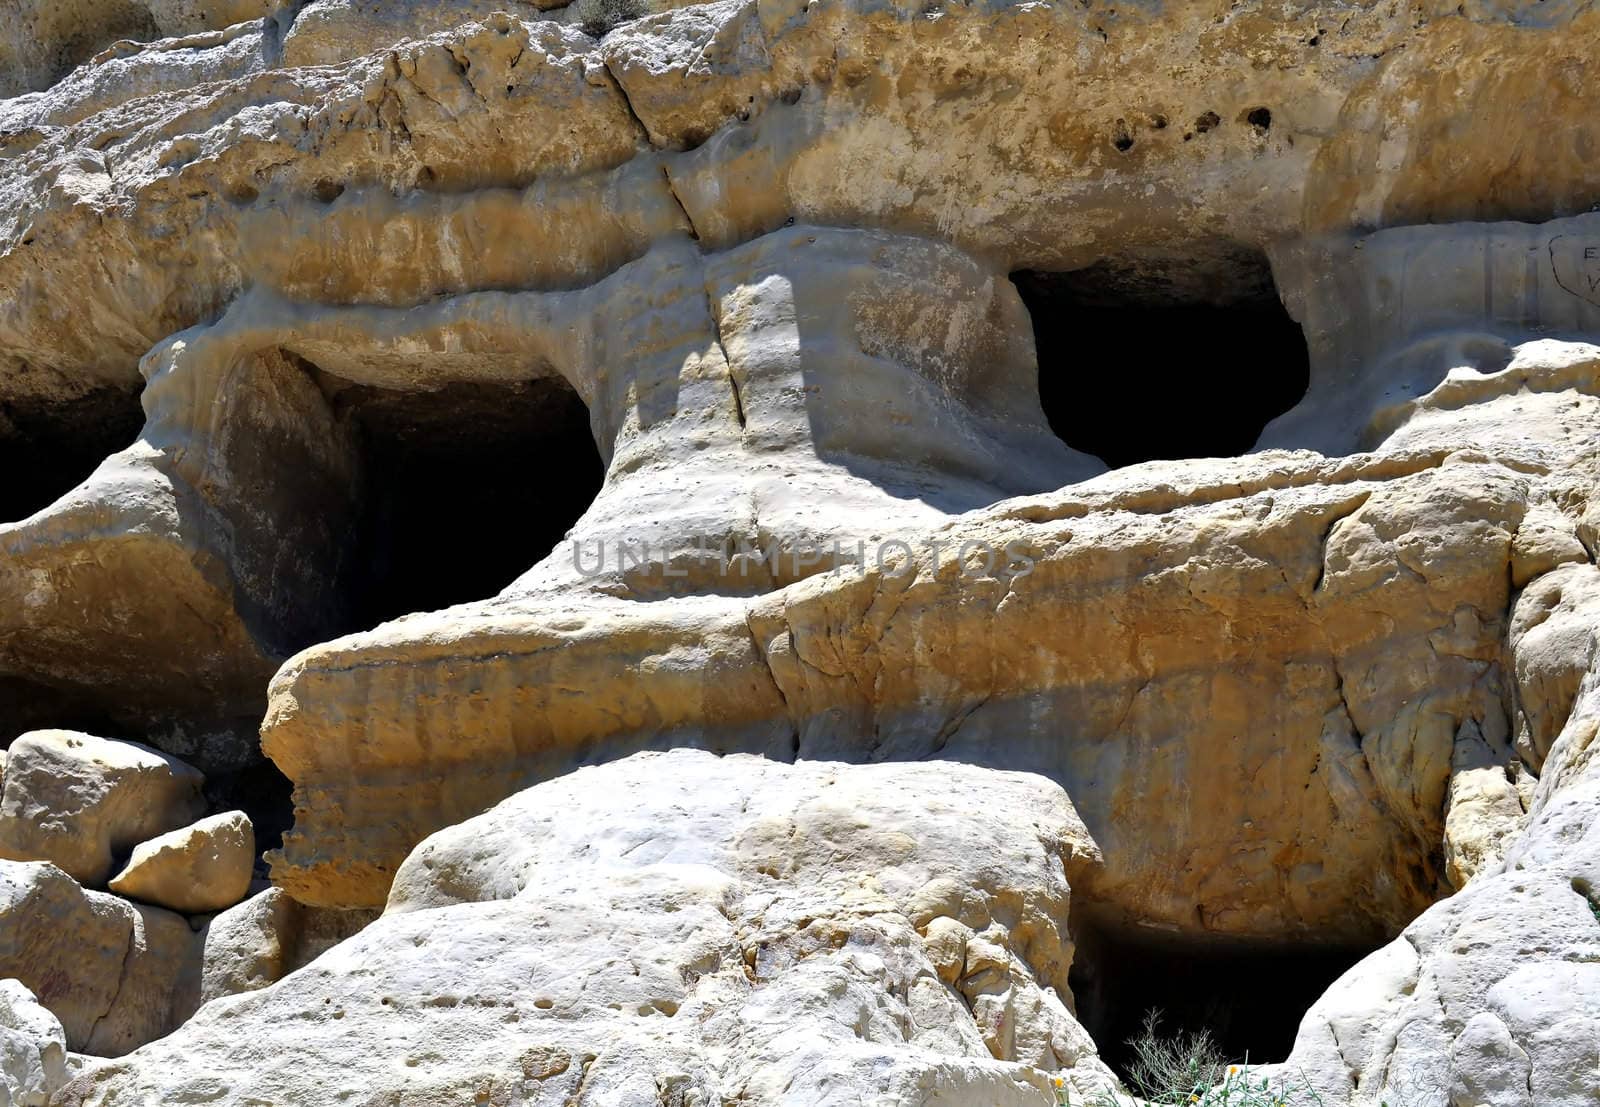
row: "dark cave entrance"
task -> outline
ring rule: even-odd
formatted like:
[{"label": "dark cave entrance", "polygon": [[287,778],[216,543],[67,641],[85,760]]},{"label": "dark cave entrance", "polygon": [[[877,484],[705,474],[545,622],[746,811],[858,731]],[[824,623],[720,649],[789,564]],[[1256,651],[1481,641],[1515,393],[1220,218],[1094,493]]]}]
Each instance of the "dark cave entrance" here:
[{"label": "dark cave entrance", "polygon": [[[71,399],[20,403],[0,401],[0,524],[19,522],[47,507],[88,478],[103,461],[136,441],[145,422],[138,390],[102,389]],[[76,689],[55,687],[10,673],[0,673],[0,748],[6,748],[22,732],[49,727],[81,730],[114,736],[118,730],[106,711]]]},{"label": "dark cave entrance", "polygon": [[1237,255],[1190,270],[1180,263],[1096,266],[1067,273],[1017,272],[1011,275],[1032,317],[1038,358],[1040,402],[1055,434],[1070,447],[1097,456],[1114,468],[1149,460],[1236,456],[1250,451],[1266,424],[1304,397],[1310,378],[1305,336],[1278,299],[1263,255]]},{"label": "dark cave entrance", "polygon": [[[455,383],[424,393],[355,385],[293,355],[285,355],[318,383],[337,415],[356,431],[360,460],[355,514],[333,530],[345,537],[334,547],[306,547],[305,556],[323,561],[343,579],[338,610],[300,612],[281,647],[288,651],[405,615],[493,596],[548,554],[595,499],[605,471],[591,432],[587,407],[566,380],[551,377],[505,383]],[[138,393],[116,391],[29,409],[0,407],[0,522],[20,520],[47,506],[90,475],[105,458],[136,441],[144,422]],[[91,688],[55,687],[0,672],[0,749],[28,730],[56,726],[165,747],[160,727],[123,718]],[[291,785],[273,764],[260,762],[207,773],[207,794],[213,810],[241,807],[252,817],[260,850],[275,848],[292,821]],[[253,448],[250,455],[269,476],[281,459],[269,449]],[[323,509],[315,500],[289,507],[311,513]],[[259,722],[259,713],[247,722],[251,734]]]},{"label": "dark cave entrance", "polygon": [[1371,947],[1252,942],[1236,939],[1196,939],[1145,931],[1125,921],[1094,916],[1073,926],[1077,949],[1070,978],[1079,1018],[1096,1042],[1102,1059],[1125,1080],[1135,1054],[1130,1043],[1142,1033],[1148,1012],[1160,1012],[1159,1035],[1168,1038],[1207,1031],[1226,1063],[1271,1064],[1288,1058],[1303,1015],[1338,977],[1371,951]]},{"label": "dark cave entrance", "polygon": [[350,573],[351,625],[362,629],[410,613],[434,610],[495,595],[553,550],[598,494],[605,469],[592,436],[587,408],[571,386],[558,377],[503,384],[453,383],[433,392],[398,392],[352,385],[332,391],[336,409],[357,423],[363,448],[363,488]]},{"label": "dark cave entrance", "polygon": [[20,521],[54,502],[88,477],[102,461],[136,441],[145,420],[137,390],[105,389],[72,399],[45,403],[11,404],[0,400],[0,523]]}]

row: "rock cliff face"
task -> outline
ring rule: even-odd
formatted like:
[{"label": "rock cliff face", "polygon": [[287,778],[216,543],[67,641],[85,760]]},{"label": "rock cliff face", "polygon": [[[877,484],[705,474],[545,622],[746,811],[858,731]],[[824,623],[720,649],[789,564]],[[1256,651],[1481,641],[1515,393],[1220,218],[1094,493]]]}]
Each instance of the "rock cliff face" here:
[{"label": "rock cliff face", "polygon": [[1580,2],[1171,4],[576,0],[0,4],[0,742],[0,975],[15,976],[0,1046],[5,1102],[780,1104],[1123,1102],[1131,1036],[1148,1008],[1256,1063],[1276,1103],[1550,1107],[1600,1098],[1600,795],[1595,620],[1600,613],[1600,226],[1591,165],[1600,125],[1584,103],[1600,15]]}]

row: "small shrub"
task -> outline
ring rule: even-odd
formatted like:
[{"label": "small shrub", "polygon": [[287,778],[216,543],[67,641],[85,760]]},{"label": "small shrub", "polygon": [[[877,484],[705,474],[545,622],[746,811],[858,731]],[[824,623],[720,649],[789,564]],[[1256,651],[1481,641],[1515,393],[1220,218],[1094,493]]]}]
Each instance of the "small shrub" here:
[{"label": "small shrub", "polygon": [[1062,1107],[1142,1107],[1146,1104],[1164,1107],[1323,1107],[1322,1099],[1308,1083],[1266,1077],[1252,1071],[1248,1065],[1228,1065],[1208,1032],[1161,1034],[1159,1010],[1146,1013],[1141,1033],[1129,1043],[1134,1055],[1126,1078],[1137,1094],[1133,1097],[1108,1088],[1074,1102],[1062,1081],[1056,1082],[1057,1102]]},{"label": "small shrub", "polygon": [[1137,1093],[1153,1102],[1165,1104],[1189,1103],[1190,1097],[1220,1083],[1226,1071],[1225,1061],[1207,1030],[1194,1033],[1180,1032],[1168,1037],[1160,1033],[1161,1011],[1152,1008],[1146,1013],[1140,1034],[1129,1042],[1134,1055],[1128,1074],[1129,1082]]},{"label": "small shrub", "polygon": [[1153,1098],[1140,1098],[1105,1089],[1074,1101],[1062,1082],[1057,1084],[1057,1102],[1060,1107],[1181,1107],[1327,1107],[1321,1097],[1310,1085],[1292,1081],[1274,1080],[1251,1071],[1247,1066],[1233,1065],[1226,1068],[1214,1086],[1186,1091],[1171,1089]]},{"label": "small shrub", "polygon": [[[1141,1033],[1129,1042],[1135,1055],[1127,1079],[1138,1094],[1133,1096],[1119,1089],[1102,1088],[1085,1096],[1072,1092],[1062,1076],[1052,1080],[1058,1107],[1328,1107],[1327,1103],[1305,1077],[1267,1076],[1245,1064],[1226,1064],[1207,1031],[1163,1037],[1160,1031],[1160,1012],[1153,1010],[1146,1014]],[[1381,1096],[1381,1107],[1435,1107],[1446,1100],[1435,1080],[1409,1066],[1400,1074],[1391,1073]]]},{"label": "small shrub", "polygon": [[595,38],[602,37],[617,26],[648,14],[647,0],[576,0],[574,7],[577,25],[586,33]]}]

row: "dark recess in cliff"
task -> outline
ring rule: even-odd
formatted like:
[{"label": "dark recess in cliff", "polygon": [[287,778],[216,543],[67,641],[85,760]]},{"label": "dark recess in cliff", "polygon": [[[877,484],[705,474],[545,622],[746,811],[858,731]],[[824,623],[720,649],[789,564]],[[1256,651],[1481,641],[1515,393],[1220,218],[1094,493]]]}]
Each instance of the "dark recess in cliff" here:
[{"label": "dark recess in cliff", "polygon": [[1032,316],[1038,354],[1040,401],[1055,433],[1070,447],[1097,456],[1114,468],[1149,460],[1236,456],[1249,451],[1267,423],[1302,399],[1308,386],[1308,355],[1303,333],[1278,301],[1264,256],[1236,253],[1186,270],[1181,260],[1095,266],[1067,273],[1016,272],[1011,276]]},{"label": "dark recess in cliff", "polygon": [[603,480],[603,465],[592,437],[586,407],[565,380],[541,379],[504,385],[457,383],[432,392],[396,392],[362,388],[341,392],[337,402],[359,422],[364,448],[364,482],[350,592],[354,626],[367,627],[405,614],[433,610],[493,596],[552,551],[593,500]]},{"label": "dark recess in cliff", "polygon": [[1371,950],[1342,945],[1257,943],[1234,939],[1188,939],[1141,929],[1123,920],[1092,918],[1073,926],[1077,947],[1070,979],[1078,1017],[1094,1039],[1105,1062],[1126,1078],[1134,1054],[1129,1042],[1141,1034],[1148,1011],[1160,1012],[1159,1033],[1164,1037],[1208,1032],[1228,1063],[1270,1064],[1289,1057],[1302,1016],[1336,979]]},{"label": "dark recess in cliff", "polygon": [[0,523],[19,521],[44,508],[86,479],[103,460],[134,442],[144,423],[138,391],[110,389],[50,403],[9,404],[0,400]]}]

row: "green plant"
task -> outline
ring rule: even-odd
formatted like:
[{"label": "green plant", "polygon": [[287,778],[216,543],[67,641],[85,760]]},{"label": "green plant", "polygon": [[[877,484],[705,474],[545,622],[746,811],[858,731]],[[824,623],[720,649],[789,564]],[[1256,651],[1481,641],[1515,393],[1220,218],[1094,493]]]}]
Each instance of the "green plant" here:
[{"label": "green plant", "polygon": [[1168,1037],[1161,1033],[1162,1012],[1153,1008],[1146,1012],[1140,1034],[1128,1042],[1134,1054],[1127,1074],[1129,1082],[1137,1093],[1155,1103],[1187,1103],[1195,1095],[1218,1084],[1227,1070],[1225,1060],[1209,1033],[1205,1029],[1192,1033],[1179,1032]]},{"label": "green plant", "polygon": [[647,0],[576,0],[574,7],[577,25],[586,33],[596,38],[602,37],[618,25],[648,14]]},{"label": "green plant", "polygon": [[1057,1093],[1060,1107],[1146,1107],[1154,1104],[1169,1107],[1325,1107],[1323,1099],[1308,1083],[1264,1076],[1244,1065],[1232,1065],[1225,1068],[1216,1084],[1208,1087],[1178,1088],[1169,1089],[1154,1097],[1144,1098],[1109,1089],[1102,1089],[1075,1103],[1065,1093]]},{"label": "green plant", "polygon": [[[1128,1080],[1138,1094],[1131,1094],[1119,1088],[1101,1088],[1077,1098],[1061,1076],[1052,1080],[1057,1107],[1329,1107],[1302,1072],[1298,1078],[1254,1070],[1247,1063],[1226,1065],[1209,1033],[1161,1035],[1160,1012],[1152,1010],[1146,1014],[1141,1033],[1128,1043],[1135,1053]],[[1446,1100],[1433,1075],[1410,1064],[1386,1075],[1380,1107],[1437,1107]]]},{"label": "green plant", "polygon": [[1207,1031],[1162,1035],[1160,1012],[1153,1009],[1146,1014],[1140,1034],[1128,1042],[1134,1054],[1126,1078],[1137,1094],[1128,1094],[1116,1089],[1101,1089],[1074,1103],[1063,1081],[1055,1082],[1058,1107],[1255,1107],[1322,1107],[1323,1101],[1309,1083],[1261,1075],[1247,1065],[1229,1065]]},{"label": "green plant", "polygon": [[1600,922],[1600,893],[1597,893],[1590,881],[1578,876],[1571,881],[1571,886],[1575,892],[1585,899],[1596,922]]}]

